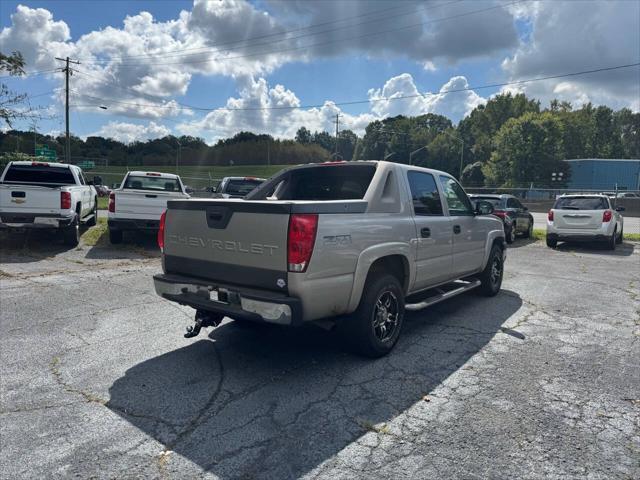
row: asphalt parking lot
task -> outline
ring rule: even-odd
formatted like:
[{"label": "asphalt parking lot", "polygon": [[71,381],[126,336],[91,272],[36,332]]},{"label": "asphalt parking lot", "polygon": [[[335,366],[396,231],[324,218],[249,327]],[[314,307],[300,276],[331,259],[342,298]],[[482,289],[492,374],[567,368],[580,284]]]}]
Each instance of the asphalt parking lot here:
[{"label": "asphalt parking lot", "polygon": [[640,479],[640,244],[627,242],[614,252],[592,247],[564,246],[552,251],[541,242],[518,241],[509,251],[502,293],[490,299],[468,294],[409,316],[395,352],[375,362],[346,353],[333,333],[316,329],[246,328],[229,321],[189,341],[181,337],[194,312],[156,297],[150,276],[161,268],[152,239],[139,239],[135,245],[113,248],[101,243],[68,251],[48,237],[0,237],[0,372],[1,378],[0,471],[3,478],[518,478]]}]

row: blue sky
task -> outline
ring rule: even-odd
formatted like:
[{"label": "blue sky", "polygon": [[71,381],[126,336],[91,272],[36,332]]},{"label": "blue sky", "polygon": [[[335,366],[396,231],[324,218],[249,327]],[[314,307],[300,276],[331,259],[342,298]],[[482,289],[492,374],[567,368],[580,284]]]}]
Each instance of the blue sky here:
[{"label": "blue sky", "polygon": [[[260,110],[278,106],[310,105],[431,92],[627,63],[640,57],[638,2],[519,2],[508,4],[491,0],[416,2],[394,2],[386,0],[296,2],[287,0],[266,0],[252,3],[241,0],[204,1],[89,1],[71,0],[18,2],[4,0],[0,6],[2,52],[17,49],[25,55],[28,71],[55,68],[52,57],[69,55],[82,61],[72,79],[72,132],[82,137],[96,133],[125,141],[142,140],[169,133],[198,135],[210,142],[244,129],[290,138],[302,124],[313,130],[329,129],[334,113],[341,112],[346,126],[360,133],[372,119],[398,114],[440,113],[457,122],[472,109],[500,90],[496,88],[445,95],[338,107],[328,104],[318,109]],[[637,70],[611,77],[603,76],[532,84],[521,90],[546,102],[555,96],[578,105],[587,101],[638,110]],[[63,86],[61,74],[4,80],[15,90],[38,94]],[[39,121],[38,130],[46,132],[63,130],[63,107],[57,94],[40,96],[32,101],[49,108],[53,119]],[[248,108],[255,110],[198,112],[182,109],[171,101],[194,106]],[[612,33],[621,29],[621,21],[630,29],[625,37]],[[15,125],[26,130],[27,123]],[[585,32],[585,22],[593,28]]]}]

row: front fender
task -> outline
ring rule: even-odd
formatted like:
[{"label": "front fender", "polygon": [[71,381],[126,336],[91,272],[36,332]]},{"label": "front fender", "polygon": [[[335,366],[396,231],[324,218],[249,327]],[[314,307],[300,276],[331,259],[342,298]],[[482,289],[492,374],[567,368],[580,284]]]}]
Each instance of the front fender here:
[{"label": "front fender", "polygon": [[503,249],[506,249],[504,229],[495,229],[488,232],[485,248],[484,256],[482,266],[482,271],[486,267],[493,244],[496,239],[499,239]]},{"label": "front fender", "polygon": [[415,276],[415,264],[411,259],[411,248],[408,243],[396,242],[390,242],[369,247],[361,252],[358,258],[354,275],[354,279],[348,307],[348,313],[355,311],[358,306],[365,284],[367,276],[373,263],[377,260],[384,257],[394,255],[399,255],[404,257],[409,267],[409,277],[407,282],[407,286],[411,285],[412,280]]}]

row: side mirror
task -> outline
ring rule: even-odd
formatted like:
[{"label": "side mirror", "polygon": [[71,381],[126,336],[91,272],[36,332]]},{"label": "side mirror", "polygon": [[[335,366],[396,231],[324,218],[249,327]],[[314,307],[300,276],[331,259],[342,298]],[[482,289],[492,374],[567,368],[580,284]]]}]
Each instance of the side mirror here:
[{"label": "side mirror", "polygon": [[476,207],[475,214],[478,215],[488,215],[493,213],[494,209],[493,204],[490,202],[481,200],[476,203]]},{"label": "side mirror", "polygon": [[93,185],[102,185],[102,177],[100,176],[94,176],[93,179]]},{"label": "side mirror", "polygon": [[618,206],[614,209],[618,212],[622,212],[625,211],[625,207],[621,206]]}]

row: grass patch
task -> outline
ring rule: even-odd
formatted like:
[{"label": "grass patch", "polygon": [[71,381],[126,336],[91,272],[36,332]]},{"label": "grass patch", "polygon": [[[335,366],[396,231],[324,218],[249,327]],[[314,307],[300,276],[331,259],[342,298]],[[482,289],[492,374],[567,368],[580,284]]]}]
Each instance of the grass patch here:
[{"label": "grass patch", "polygon": [[546,230],[544,229],[534,229],[533,232],[532,238],[537,241],[538,240],[544,240],[546,237]]},{"label": "grass patch", "polygon": [[108,197],[98,197],[98,209],[102,210],[106,210],[108,207]]},{"label": "grass patch", "polygon": [[640,242],[640,233],[623,233],[623,238],[626,240],[632,241],[636,241]]},{"label": "grass patch", "polygon": [[95,246],[99,242],[103,235],[107,234],[107,220],[104,218],[99,218],[96,226],[91,227],[84,232],[81,237],[82,242],[86,245],[91,246]]}]

